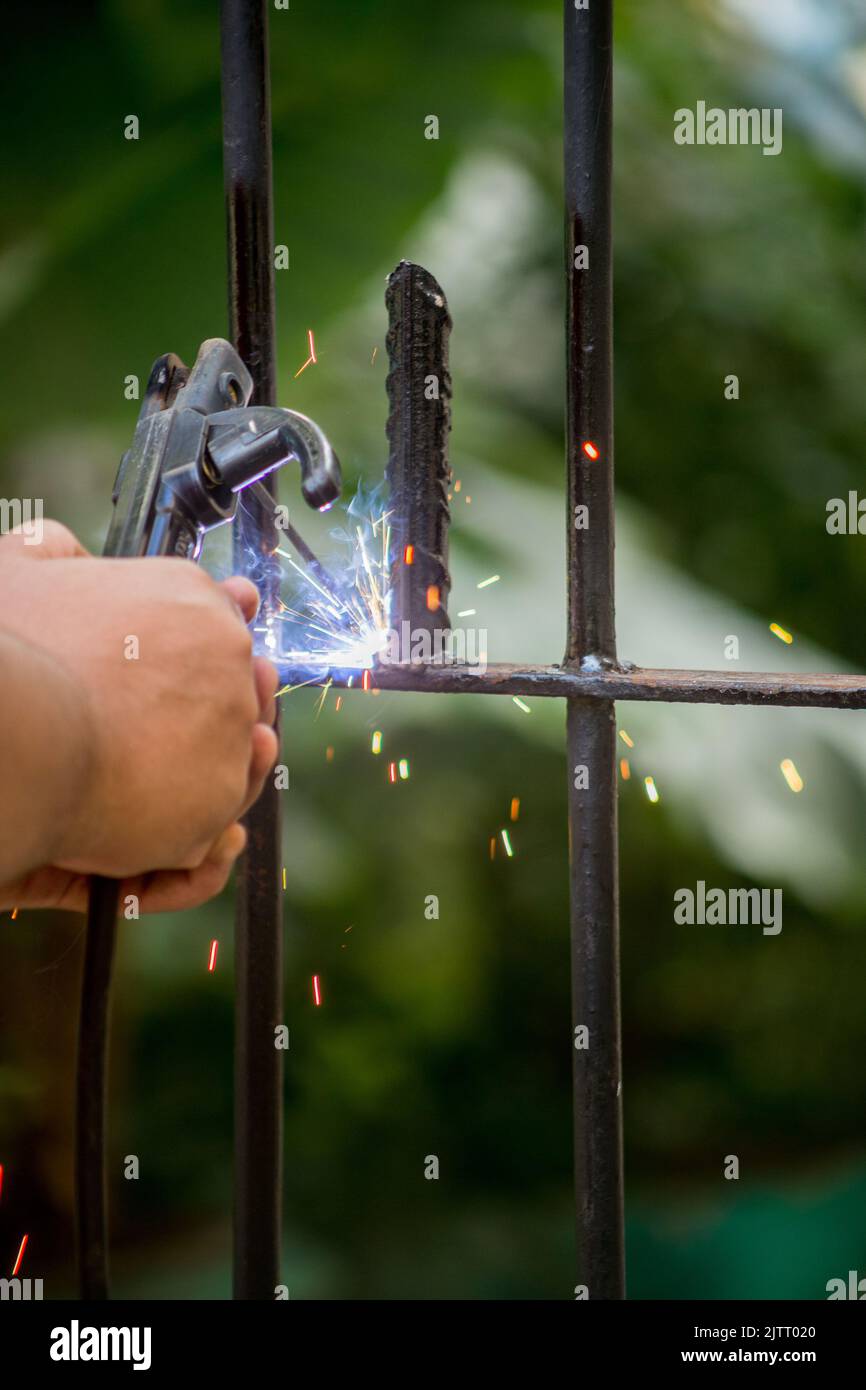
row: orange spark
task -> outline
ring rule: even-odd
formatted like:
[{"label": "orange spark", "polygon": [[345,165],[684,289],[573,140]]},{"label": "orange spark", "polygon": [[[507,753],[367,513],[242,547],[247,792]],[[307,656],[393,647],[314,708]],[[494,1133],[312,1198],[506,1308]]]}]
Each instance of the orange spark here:
[{"label": "orange spark", "polygon": [[583,451],[588,458],[593,461],[596,461],[600,456],[599,451],[595,445],[590,441],[585,441],[583,445]]},{"label": "orange spark", "polygon": [[411,566],[414,562],[414,545],[410,544],[407,544],[404,549],[404,562],[407,566]]},{"label": "orange spark", "polygon": [[17,1277],[29,1239],[29,1235],[25,1234],[21,1242],[16,1261],[11,1276],[13,1279]]},{"label": "orange spark", "polygon": [[208,967],[209,972],[213,973],[216,962],[218,947],[218,942],[215,938],[211,943]]},{"label": "orange spark", "polygon": [[313,987],[314,1003],[316,1006],[320,1006],[322,1002],[320,979],[318,975],[313,975]]},{"label": "orange spark", "polygon": [[440,605],[440,588],[436,585],[430,585],[427,589],[426,600],[428,610],[432,612],[437,610]]},{"label": "orange spark", "polygon": [[520,803],[520,799],[516,797],[511,799],[510,814],[510,818],[512,822],[517,821],[519,813]]},{"label": "orange spark", "polygon": [[314,338],[312,330],[308,330],[309,355],[307,359],[298,371],[294,375],[295,380],[309,365],[318,363],[315,348]]}]

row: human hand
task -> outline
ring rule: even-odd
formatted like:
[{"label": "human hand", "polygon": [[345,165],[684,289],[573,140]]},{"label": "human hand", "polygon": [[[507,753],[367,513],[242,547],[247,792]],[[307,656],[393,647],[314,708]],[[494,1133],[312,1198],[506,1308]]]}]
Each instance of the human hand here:
[{"label": "human hand", "polygon": [[0,631],[38,651],[62,676],[64,702],[86,755],[75,781],[75,805],[68,805],[61,823],[51,825],[47,856],[8,883],[2,898],[17,889],[17,899],[82,906],[84,877],[94,872],[138,882],[144,910],[189,905],[219,890],[245,838],[237,819],[254,802],[278,751],[272,726],[277,675],[270,663],[252,656],[251,637],[244,624],[253,618],[259,601],[253,585],[239,577],[219,584],[187,561],[175,559],[95,559],[60,525],[46,521],[41,545],[32,546],[14,533],[0,540]]}]

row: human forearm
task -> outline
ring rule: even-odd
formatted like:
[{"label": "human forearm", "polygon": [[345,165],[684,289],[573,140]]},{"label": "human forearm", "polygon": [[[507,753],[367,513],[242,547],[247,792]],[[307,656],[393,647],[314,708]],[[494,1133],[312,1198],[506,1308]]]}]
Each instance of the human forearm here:
[{"label": "human forearm", "polygon": [[52,858],[69,837],[70,823],[86,796],[90,775],[93,744],[85,698],[70,675],[38,648],[2,630],[0,617],[0,830],[0,885],[7,884]]}]

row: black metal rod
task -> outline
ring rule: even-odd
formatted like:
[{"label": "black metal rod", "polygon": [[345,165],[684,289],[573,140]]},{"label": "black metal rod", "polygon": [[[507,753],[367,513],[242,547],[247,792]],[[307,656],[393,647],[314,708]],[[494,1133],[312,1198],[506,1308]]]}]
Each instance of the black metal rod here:
[{"label": "black metal rod", "polygon": [[[112,971],[115,952],[121,882],[94,874],[90,880],[85,949],[82,977],[76,1072],[75,1208],[80,1294],[86,1300],[109,1298],[108,1205],[106,1182],[106,1108]],[[175,354],[165,354],[154,363],[139,414],[140,422],[168,408],[190,373]],[[133,508],[137,522],[129,511],[116,512],[106,538],[103,556],[141,555],[147,547],[147,530],[139,508]]]},{"label": "black metal rod", "polygon": [[[567,663],[591,671],[615,668],[611,186],[612,166],[612,0],[594,0],[583,10],[564,0],[564,170],[566,218],[567,460],[568,494],[568,610]],[[573,1100],[578,1283],[591,1300],[625,1298],[619,966],[615,713],[612,706],[570,699],[567,708],[567,732],[572,966]]]},{"label": "black metal rod", "polygon": [[615,773],[616,712],[612,703],[587,705],[572,699],[567,702],[567,739],[569,787],[569,847],[572,951],[571,957],[574,1113],[574,1153],[578,1266],[578,1284],[583,1286],[589,1299],[620,1299],[625,1297],[624,1254],[619,951],[618,921],[617,792]]},{"label": "black metal rod", "polygon": [[449,481],[448,447],[451,424],[451,380],[448,362],[448,345],[452,325],[444,292],[433,276],[421,266],[402,260],[389,277],[386,296],[389,319],[387,342],[390,369],[387,381],[389,412],[387,427],[389,454],[386,476],[389,488],[390,538],[390,586],[389,625],[402,640],[405,623],[409,633],[449,628],[447,609],[451,581],[448,569]]},{"label": "black metal rod", "polygon": [[612,0],[593,0],[586,10],[576,10],[572,0],[565,0],[564,69],[564,133],[567,291],[566,314],[567,353],[568,567],[569,573],[567,658],[578,662],[595,659],[605,664],[616,661],[614,614],[614,526],[611,191],[612,161]]},{"label": "black metal rod", "polygon": [[[372,671],[373,688],[404,692],[525,696],[545,698],[575,698],[583,701],[606,702],[625,700],[641,702],[833,708],[850,710],[866,708],[866,675],[803,673],[762,673],[635,668],[630,670],[581,671],[567,666],[492,664],[484,668],[455,664],[375,667]],[[360,671],[278,663],[282,685],[295,686],[314,682],[317,678],[343,688],[360,684]]]},{"label": "black metal rod", "polygon": [[[279,1280],[282,1170],[282,1053],[275,1045],[275,1027],[282,1022],[282,919],[279,883],[281,848],[279,793],[271,778],[247,818],[248,846],[238,875],[235,938],[235,1107],[234,1298],[272,1300]],[[273,210],[267,20],[267,0],[222,0],[221,12],[224,161],[227,219],[230,337],[254,378],[253,402],[276,405]],[[251,499],[235,520],[235,567],[255,579],[262,594],[261,623],[275,609],[279,592],[279,568],[269,558],[274,543],[264,503]]]},{"label": "black metal rod", "polygon": [[111,996],[111,982],[116,941],[116,923],[120,886],[116,880],[95,877],[91,879],[80,1007],[76,1083],[75,1174],[75,1206],[80,1295],[85,1301],[106,1300],[109,1294],[106,1163],[106,1119],[108,1044]]}]

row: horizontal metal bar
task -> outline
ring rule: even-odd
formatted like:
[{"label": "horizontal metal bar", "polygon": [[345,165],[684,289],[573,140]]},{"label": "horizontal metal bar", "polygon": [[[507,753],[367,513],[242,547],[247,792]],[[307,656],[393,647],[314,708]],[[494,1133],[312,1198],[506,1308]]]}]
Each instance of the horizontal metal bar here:
[{"label": "horizontal metal bar", "polygon": [[[376,689],[425,693],[484,694],[571,698],[606,701],[635,701],[836,708],[845,709],[866,708],[866,675],[807,673],[759,673],[728,671],[701,671],[636,668],[625,670],[583,671],[566,667],[493,664],[486,667],[429,664],[373,667],[368,681]],[[362,671],[278,663],[283,687],[332,682],[336,687],[361,686]]]}]

